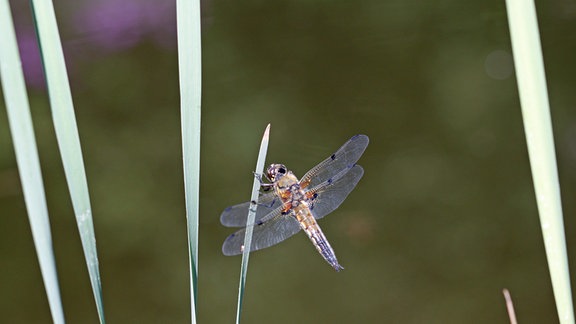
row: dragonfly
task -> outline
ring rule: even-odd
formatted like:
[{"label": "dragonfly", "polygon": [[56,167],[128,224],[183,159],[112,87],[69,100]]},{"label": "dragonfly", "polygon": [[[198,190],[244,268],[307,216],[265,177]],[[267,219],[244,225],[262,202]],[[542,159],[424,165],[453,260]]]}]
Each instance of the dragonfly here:
[{"label": "dragonfly", "polygon": [[324,217],[338,208],[356,186],[364,174],[363,168],[356,163],[364,152],[369,142],[369,137],[360,134],[352,137],[339,149],[310,170],[299,179],[282,164],[271,164],[266,171],[265,176],[269,182],[264,182],[261,176],[257,176],[264,192],[258,199],[255,220],[253,224],[247,224],[247,217],[251,202],[247,202],[228,207],[221,213],[220,220],[224,226],[241,228],[226,238],[222,247],[223,254],[228,256],[241,254],[244,249],[244,241],[246,230],[249,226],[253,227],[253,234],[250,252],[273,246],[281,242],[303,230],[307,235],[323,258],[337,271],[344,269],[339,263],[333,250],[316,220]]}]

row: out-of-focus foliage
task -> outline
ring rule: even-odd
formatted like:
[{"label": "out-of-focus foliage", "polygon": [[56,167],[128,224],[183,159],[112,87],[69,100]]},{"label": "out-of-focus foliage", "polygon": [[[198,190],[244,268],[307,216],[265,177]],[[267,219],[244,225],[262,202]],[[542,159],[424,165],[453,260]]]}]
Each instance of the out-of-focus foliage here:
[{"label": "out-of-focus foliage", "polygon": [[[274,129],[270,141],[269,162],[283,162],[299,176],[330,154],[354,133],[366,133],[372,142],[359,163],[365,168],[365,177],[339,210],[319,222],[346,270],[338,274],[328,267],[303,234],[272,248],[252,254],[243,313],[245,322],[274,323],[336,322],[341,323],[490,323],[507,321],[501,288],[510,288],[519,319],[537,323],[554,322],[556,317],[534,198],[514,76],[511,69],[509,41],[504,2],[349,1],[231,2],[213,0],[203,3],[204,72],[198,322],[221,323],[234,319],[240,259],[221,255],[220,244],[231,231],[218,223],[219,212],[229,205],[248,199],[261,129],[270,121]],[[160,1],[109,1],[56,3],[67,57],[93,208],[106,310],[109,321],[123,323],[185,323],[188,319],[188,278],[182,173],[174,6]],[[97,318],[53,131],[50,113],[32,46],[34,37],[27,7],[14,3],[22,54],[31,90],[31,103],[45,181],[64,305],[69,323],[95,323]],[[0,174],[0,306],[1,322],[46,323],[49,313],[29,229],[3,103],[0,112]],[[537,3],[551,101],[570,258],[575,258],[573,249],[576,178],[576,98],[574,94],[576,13],[565,1]]]}]

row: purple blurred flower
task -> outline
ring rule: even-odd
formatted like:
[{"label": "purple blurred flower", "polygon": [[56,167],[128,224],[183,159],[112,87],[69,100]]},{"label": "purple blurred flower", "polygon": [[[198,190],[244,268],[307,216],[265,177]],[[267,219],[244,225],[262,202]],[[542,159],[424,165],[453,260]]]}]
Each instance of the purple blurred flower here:
[{"label": "purple blurred flower", "polygon": [[22,28],[19,28],[17,34],[17,38],[22,64],[22,66],[26,81],[29,86],[39,89],[44,89],[46,85],[45,82],[44,73],[39,48],[34,30]]},{"label": "purple blurred flower", "polygon": [[[78,11],[72,16],[73,27],[80,37],[75,39],[64,39],[63,45],[69,73],[73,72],[69,61],[82,57],[87,58],[86,48],[91,51],[95,48],[101,51],[110,53],[129,49],[144,41],[150,41],[162,47],[173,49],[176,45],[176,14],[175,1],[151,0],[91,0],[83,3]],[[29,86],[43,90],[46,86],[40,53],[30,14],[30,8],[24,5],[14,7],[18,43],[26,81]],[[64,23],[68,20],[62,20],[60,24]]]},{"label": "purple blurred flower", "polygon": [[74,20],[76,29],[85,35],[91,43],[105,51],[119,51],[127,49],[136,45],[144,40],[149,39],[164,47],[174,47],[176,42],[176,28],[175,1],[151,0],[147,1],[139,0],[100,0],[87,2],[83,8],[77,13]]}]

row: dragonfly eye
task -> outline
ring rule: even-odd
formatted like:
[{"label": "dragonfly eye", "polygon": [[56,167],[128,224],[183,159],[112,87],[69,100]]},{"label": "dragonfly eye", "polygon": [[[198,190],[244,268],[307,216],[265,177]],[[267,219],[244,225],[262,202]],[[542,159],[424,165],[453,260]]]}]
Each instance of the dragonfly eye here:
[{"label": "dragonfly eye", "polygon": [[280,164],[272,164],[267,170],[267,175],[269,180],[273,182],[275,181],[279,178],[283,176],[287,173],[287,170],[285,166]]}]

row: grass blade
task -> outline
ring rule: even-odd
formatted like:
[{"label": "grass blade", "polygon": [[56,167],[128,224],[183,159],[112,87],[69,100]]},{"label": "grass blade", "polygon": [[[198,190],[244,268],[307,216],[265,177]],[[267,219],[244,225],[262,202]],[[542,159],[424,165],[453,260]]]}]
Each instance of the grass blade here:
[{"label": "grass blade", "polygon": [[196,315],[198,260],[199,195],[200,165],[201,104],[201,25],[200,4],[199,0],[177,0],[177,20],[178,50],[181,110],[182,143],[185,195],[190,267],[191,313],[191,322],[196,324]]},{"label": "grass blade", "polygon": [[47,83],[55,130],[70,194],[82,243],[98,313],[101,324],[105,322],[98,262],[92,216],[87,183],[81,149],[65,62],[53,6],[51,0],[32,0],[31,2],[36,26]]},{"label": "grass blade", "polygon": [[508,313],[509,319],[511,324],[516,324],[518,323],[516,317],[513,302],[509,290],[504,288],[503,290],[503,294],[505,299],[506,307]]},{"label": "grass blade", "polygon": [[533,1],[521,0],[506,0],[515,66],[531,168],[550,274],[559,317],[561,323],[574,323],[574,317],[562,212],[559,186],[547,90],[535,8]]},{"label": "grass blade", "polygon": [[8,0],[0,0],[0,78],[5,99],[9,123],[13,139],[17,162],[33,238],[47,295],[52,317],[54,323],[64,323],[64,318],[52,245],[52,241],[44,188],[29,106],[13,23]]},{"label": "grass blade", "polygon": [[[242,261],[240,278],[238,300],[237,306],[236,323],[239,324],[240,320],[244,292],[248,266],[249,256],[251,245],[253,230],[253,226],[247,226],[244,241],[244,250],[242,256]],[[261,143],[255,171],[258,174],[262,175],[266,158],[269,139],[270,125],[269,123],[264,133]],[[251,203],[248,214],[247,225],[254,223],[261,184],[259,179],[255,177],[254,178],[251,199]]]}]

